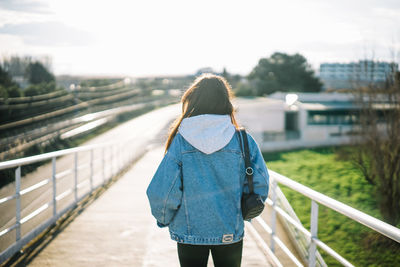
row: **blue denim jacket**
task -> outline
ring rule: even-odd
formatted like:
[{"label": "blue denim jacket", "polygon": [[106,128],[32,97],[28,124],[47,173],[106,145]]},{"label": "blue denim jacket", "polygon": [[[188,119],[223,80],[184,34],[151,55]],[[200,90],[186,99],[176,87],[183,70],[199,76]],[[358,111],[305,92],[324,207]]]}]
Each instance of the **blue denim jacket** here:
[{"label": "blue denim jacket", "polygon": [[[180,133],[175,136],[168,150],[158,168],[147,190],[152,213],[156,219],[159,227],[168,226],[171,238],[177,242],[189,244],[203,244],[214,245],[238,242],[244,237],[244,223],[241,212],[241,200],[242,192],[248,192],[247,181],[245,177],[244,157],[241,152],[238,131],[232,137],[227,145],[217,151],[210,154],[204,153],[185,140]],[[252,137],[248,135],[250,154],[254,172],[254,192],[260,194],[265,202],[269,187],[269,177],[265,162],[256,143]]]}]

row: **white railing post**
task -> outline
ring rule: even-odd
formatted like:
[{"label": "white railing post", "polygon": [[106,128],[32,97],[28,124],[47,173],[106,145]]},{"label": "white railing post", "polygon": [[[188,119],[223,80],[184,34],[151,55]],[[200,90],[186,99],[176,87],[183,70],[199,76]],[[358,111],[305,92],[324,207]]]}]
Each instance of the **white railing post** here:
[{"label": "white railing post", "polygon": [[52,197],[53,209],[53,216],[56,216],[57,212],[57,204],[56,195],[57,197],[56,188],[56,157],[53,157],[52,160],[52,175],[53,193]]},{"label": "white railing post", "polygon": [[313,238],[317,238],[318,224],[318,205],[313,199],[311,202],[311,223],[310,227],[311,237],[309,251],[309,267],[315,267],[316,263],[316,243],[313,239]]},{"label": "white railing post", "polygon": [[274,178],[272,181],[272,201],[271,220],[271,230],[272,230],[271,234],[271,238],[270,242],[271,246],[271,251],[275,253],[275,243],[274,239],[276,232],[276,211],[275,209],[277,197],[276,193],[277,183]]},{"label": "white railing post", "polygon": [[93,156],[94,152],[93,154],[93,149],[91,149],[90,152],[90,192],[94,191],[93,190],[93,162],[94,158]]},{"label": "white railing post", "polygon": [[102,171],[103,181],[103,185],[105,182],[105,152],[104,154],[105,150],[103,146],[102,149]]},{"label": "white railing post", "polygon": [[20,224],[21,216],[21,201],[20,197],[21,177],[21,166],[17,166],[19,167],[15,170],[16,191],[16,241],[19,241],[21,236],[21,222]]},{"label": "white railing post", "polygon": [[79,153],[75,152],[74,157],[74,192],[75,204],[78,200],[78,191],[77,193],[78,187],[78,154]]}]

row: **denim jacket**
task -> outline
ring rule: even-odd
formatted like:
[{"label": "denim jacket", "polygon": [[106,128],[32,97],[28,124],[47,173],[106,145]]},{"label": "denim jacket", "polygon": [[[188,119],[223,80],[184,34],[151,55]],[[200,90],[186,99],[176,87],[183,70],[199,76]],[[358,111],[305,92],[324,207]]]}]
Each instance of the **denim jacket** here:
[{"label": "denim jacket", "polygon": [[[169,227],[170,235],[173,240],[181,243],[192,244],[215,245],[238,242],[244,237],[244,223],[241,212],[241,197],[243,192],[248,192],[247,181],[245,175],[244,156],[240,148],[239,135],[231,123],[229,115],[213,115],[207,114],[188,118],[183,120],[179,129],[157,170],[147,190],[147,194],[153,215],[156,219],[159,227]],[[254,190],[265,201],[267,197],[269,186],[269,175],[262,155],[254,139],[248,134],[250,156],[254,173]]]}]

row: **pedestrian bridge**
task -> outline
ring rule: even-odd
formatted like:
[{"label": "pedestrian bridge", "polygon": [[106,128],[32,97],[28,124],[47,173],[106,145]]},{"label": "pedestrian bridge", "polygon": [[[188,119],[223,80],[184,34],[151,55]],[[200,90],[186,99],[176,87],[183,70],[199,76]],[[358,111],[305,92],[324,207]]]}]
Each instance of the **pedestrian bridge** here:
[{"label": "pedestrian bridge", "polygon": [[[11,265],[54,266],[179,266],[175,242],[170,239],[167,229],[158,229],[151,215],[145,192],[150,180],[163,156],[162,141],[165,137],[168,125],[180,110],[177,106],[170,106],[149,113],[121,125],[94,139],[80,147],[0,163],[0,170],[10,169],[15,177],[15,182],[0,189],[0,264]],[[396,228],[293,181],[270,170],[270,192],[264,213],[259,217],[246,224],[242,266],[327,266],[318,251],[323,250],[345,266],[354,266],[318,238],[318,206],[322,205],[334,210],[400,243],[400,229]],[[284,185],[311,199],[311,226],[310,230],[304,228],[278,186]],[[39,162],[45,162],[34,171],[25,174],[24,167]],[[208,266],[212,266],[211,258]]]}]

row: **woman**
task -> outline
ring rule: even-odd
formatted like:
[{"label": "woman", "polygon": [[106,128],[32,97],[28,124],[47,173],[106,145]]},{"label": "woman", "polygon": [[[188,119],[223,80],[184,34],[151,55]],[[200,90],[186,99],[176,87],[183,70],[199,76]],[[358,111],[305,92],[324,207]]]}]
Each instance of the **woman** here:
[{"label": "woman", "polygon": [[[238,126],[234,114],[234,109],[231,101],[232,95],[230,86],[224,78],[210,74],[205,74],[196,79],[182,97],[182,113],[171,129],[166,145],[166,153],[155,174],[147,190],[152,212],[157,221],[159,227],[169,227],[170,235],[173,240],[177,241],[178,254],[181,266],[186,267],[207,266],[210,249],[216,267],[224,266],[235,267],[241,264],[244,230],[244,223],[241,211],[241,197],[243,192],[249,192],[246,184],[244,158],[240,145]],[[253,138],[248,135],[251,162],[254,170],[253,180],[255,193],[260,194],[264,202],[267,197],[269,176],[265,163],[258,147]]]}]

